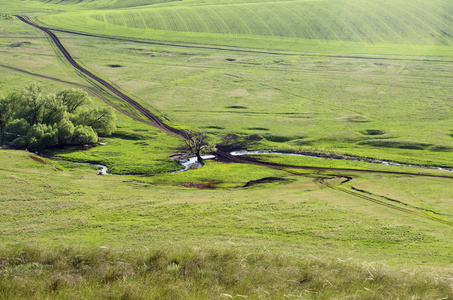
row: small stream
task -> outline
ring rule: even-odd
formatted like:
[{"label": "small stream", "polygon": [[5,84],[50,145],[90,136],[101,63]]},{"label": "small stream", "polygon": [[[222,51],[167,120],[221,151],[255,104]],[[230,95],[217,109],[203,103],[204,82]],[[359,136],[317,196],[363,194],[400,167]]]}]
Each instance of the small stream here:
[{"label": "small stream", "polygon": [[102,175],[113,175],[110,173],[108,173],[108,167],[103,165],[97,164],[89,164],[100,168],[99,170],[99,174]]},{"label": "small stream", "polygon": [[[186,171],[190,169],[190,168],[198,163],[197,158],[198,157],[192,157],[186,160],[180,161],[180,163],[184,168],[180,170],[175,172],[176,173],[178,173]],[[207,160],[216,158],[216,156],[211,154],[206,154],[208,155],[201,155],[201,156],[203,160]]]},{"label": "small stream", "polygon": [[[355,157],[337,158],[325,157],[313,155],[293,153],[280,152],[276,151],[262,150],[253,151],[243,150],[238,151],[234,151],[229,153],[234,156],[257,155],[275,154],[276,155],[287,155],[307,157],[313,158],[324,159],[348,160],[361,161],[371,163],[393,166],[413,167],[429,169],[435,169],[445,171],[453,172],[453,169],[438,167],[416,165],[404,164],[400,163],[374,159],[364,160]],[[187,171],[192,167],[198,163],[196,157],[192,157],[190,158],[179,162],[184,167],[180,170],[173,173],[179,173]],[[105,165],[87,163],[87,164],[99,167],[99,174],[106,175],[113,175],[108,173],[108,169]],[[217,158],[212,154],[207,154],[202,156],[203,160],[208,160]]]}]

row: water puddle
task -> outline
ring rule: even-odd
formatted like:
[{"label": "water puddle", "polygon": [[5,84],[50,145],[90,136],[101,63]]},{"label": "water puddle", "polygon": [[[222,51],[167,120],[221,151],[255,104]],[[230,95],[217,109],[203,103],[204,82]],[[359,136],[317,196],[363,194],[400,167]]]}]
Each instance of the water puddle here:
[{"label": "water puddle", "polygon": [[[178,173],[186,171],[190,169],[190,168],[198,163],[197,157],[191,157],[191,158],[181,161],[180,162],[180,163],[184,168],[180,170],[175,172],[176,173]],[[216,156],[211,154],[206,154],[208,155],[201,155],[201,156],[203,160],[207,160],[216,158]]]}]

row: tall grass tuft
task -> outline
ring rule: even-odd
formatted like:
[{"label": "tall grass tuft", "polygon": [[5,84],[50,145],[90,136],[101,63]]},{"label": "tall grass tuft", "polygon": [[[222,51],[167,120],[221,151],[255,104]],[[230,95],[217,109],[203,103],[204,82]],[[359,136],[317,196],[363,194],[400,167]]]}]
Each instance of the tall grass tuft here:
[{"label": "tall grass tuft", "polygon": [[355,299],[408,299],[413,298],[432,299],[436,298],[453,299],[453,282],[446,269],[444,277],[438,269],[434,272],[427,269],[406,271],[383,265],[336,259],[276,254],[266,251],[243,252],[232,249],[211,248],[193,249],[114,250],[99,248],[94,249],[82,248],[62,248],[54,249],[33,246],[13,249],[0,248],[0,299],[171,299],[256,298],[281,299],[285,297],[297,297],[307,299],[328,299],[345,297]]}]

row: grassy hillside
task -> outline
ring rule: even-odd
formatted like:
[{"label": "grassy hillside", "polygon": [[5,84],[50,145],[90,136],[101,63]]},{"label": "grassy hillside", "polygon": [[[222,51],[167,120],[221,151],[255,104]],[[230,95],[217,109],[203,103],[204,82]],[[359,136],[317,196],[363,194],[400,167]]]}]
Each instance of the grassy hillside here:
[{"label": "grassy hillside", "polygon": [[[263,139],[249,148],[306,151],[328,151],[424,165],[453,166],[453,153],[451,96],[453,92],[449,59],[426,60],[422,58],[399,57],[375,58],[340,58],[317,56],[295,56],[176,47],[128,42],[58,33],[63,42],[80,63],[98,75],[107,79],[155,111],[168,122],[179,126],[206,130],[218,142],[229,133],[244,135],[258,134]],[[17,20],[3,20],[0,64],[81,84],[86,84],[64,63],[57,59],[44,36]],[[4,94],[12,90],[18,90],[37,79],[9,69],[3,69],[6,75],[0,85]],[[73,153],[64,154],[78,160],[100,161],[112,167],[119,157],[126,158],[130,156],[119,154],[113,157],[101,157],[104,150],[98,149],[83,154]],[[131,172],[131,167],[116,167],[123,172]],[[46,80],[46,85],[57,85],[56,81]],[[172,151],[167,150],[160,157],[172,155]],[[132,127],[133,134],[140,133]]]},{"label": "grassy hillside", "polygon": [[[361,299],[452,299],[453,230],[452,173],[433,169],[378,165],[367,162],[273,155],[262,158],[270,162],[333,168],[328,170],[277,169],[254,165],[207,162],[203,168],[182,173],[169,173],[179,166],[169,158],[179,139],[119,114],[118,131],[103,144],[89,150],[69,149],[54,154],[67,159],[105,163],[116,173],[154,173],[150,176],[126,175],[100,176],[96,166],[42,158],[30,152],[0,148],[0,299],[220,299],[224,298],[275,299],[289,298],[320,299],[344,298]],[[258,135],[263,139],[251,147],[348,153],[415,163],[453,166],[452,97],[453,93],[451,59],[401,56],[348,57],[287,55],[190,47],[185,48],[83,36],[57,32],[62,41],[80,64],[109,81],[174,124],[207,131],[211,137],[220,140],[227,134],[242,136]],[[76,75],[73,68],[58,58],[42,33],[14,19],[0,19],[0,88],[3,95],[37,80],[43,82],[50,93],[65,87],[92,85]],[[267,48],[272,43],[282,49],[300,51],[296,46],[311,45],[315,51],[357,51],[361,45],[376,55],[380,46],[363,42],[336,40],[327,31],[324,40],[288,36],[275,38],[266,33],[261,35],[174,31],[126,27],[97,21],[91,17],[105,14],[91,11],[85,14],[70,14],[69,24],[60,20],[58,26],[97,25],[100,33],[107,33],[106,25],[121,29],[114,34],[142,33],[162,33],[160,38],[203,42]],[[29,1],[11,3],[10,10],[42,12],[43,7],[54,10],[88,8],[96,3],[116,6],[119,2],[98,1],[74,3]],[[405,50],[419,49],[421,54],[442,53],[434,38],[421,35],[420,46],[409,32],[390,52],[414,54]],[[207,9],[207,4],[184,0],[136,10],[141,14],[174,10],[183,15],[186,8],[195,13]],[[255,4],[228,0],[214,3],[225,10],[231,1],[231,17],[242,14],[234,5],[244,6],[244,12]],[[310,5],[321,14],[320,2],[267,2],[262,8],[277,5],[292,7]],[[441,10],[428,7],[450,7],[446,2],[430,2],[425,8],[430,15]],[[402,174],[357,172],[365,169],[412,173]],[[106,105],[93,97],[93,106]],[[404,11],[418,11],[409,3]]]},{"label": "grassy hillside", "polygon": [[176,0],[97,0],[93,1],[89,0],[18,0],[12,1],[4,0],[0,0],[0,10],[5,13],[37,13],[37,14],[53,12],[89,10],[98,9],[104,9],[125,8],[169,2]]},{"label": "grassy hillside", "polygon": [[[343,187],[360,189],[382,201],[422,213],[411,214],[325,187],[316,180],[323,177],[336,186],[341,181],[326,173],[292,173],[260,167],[209,163],[205,168],[181,174],[172,174],[149,177],[123,176],[98,176],[96,170],[88,166],[42,159],[29,152],[0,149],[0,204],[0,299],[29,298],[39,299],[102,298],[150,299],[164,297],[171,299],[208,299],[240,295],[256,298],[280,299],[285,295],[302,295],[306,299],[329,299],[354,295],[359,298],[419,297],[426,299],[451,297],[452,227],[428,217],[434,212],[439,219],[452,220],[451,179],[376,174],[340,173],[354,178]],[[270,177],[285,177],[285,181],[244,186],[249,180]],[[207,183],[212,184],[213,174],[231,187],[203,188]]]},{"label": "grassy hillside", "polygon": [[[448,59],[428,60],[407,57],[367,58],[338,58],[318,56],[291,56],[192,48],[185,48],[127,42],[91,37],[80,37],[69,34],[59,33],[64,43],[92,70],[112,80],[120,87],[153,106],[174,124],[205,130],[219,141],[228,133],[245,135],[258,134],[263,138],[258,144],[249,146],[261,149],[332,151],[409,163],[453,166],[452,111],[451,105],[453,90],[451,78],[451,63]],[[112,64],[120,65],[114,68]]]},{"label": "grassy hillside", "polygon": [[256,48],[273,49],[302,52],[399,54],[451,56],[453,41],[453,5],[450,1],[438,0],[427,2],[402,0],[396,1],[359,1],[319,0],[317,1],[280,1],[274,2],[221,4],[215,3],[179,2],[173,5],[130,10],[117,10],[42,16],[38,20],[52,27],[116,36],[126,36],[130,38],[139,38]]}]

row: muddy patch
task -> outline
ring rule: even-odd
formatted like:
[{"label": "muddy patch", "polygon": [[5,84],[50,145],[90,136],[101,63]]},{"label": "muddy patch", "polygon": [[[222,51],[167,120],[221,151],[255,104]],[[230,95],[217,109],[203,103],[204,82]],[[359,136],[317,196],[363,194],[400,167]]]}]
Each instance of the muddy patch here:
[{"label": "muddy patch", "polygon": [[279,183],[290,182],[291,180],[279,177],[267,177],[260,179],[256,180],[252,180],[246,183],[243,187],[248,187],[261,184],[270,183],[274,183],[278,182]]},{"label": "muddy patch", "polygon": [[42,164],[47,164],[47,162],[46,162],[42,159],[38,157],[33,156],[29,156],[31,159]]},{"label": "muddy patch", "polygon": [[183,186],[191,188],[204,189],[214,189],[218,188],[218,185],[224,182],[217,180],[210,180],[204,183],[184,183]]}]

